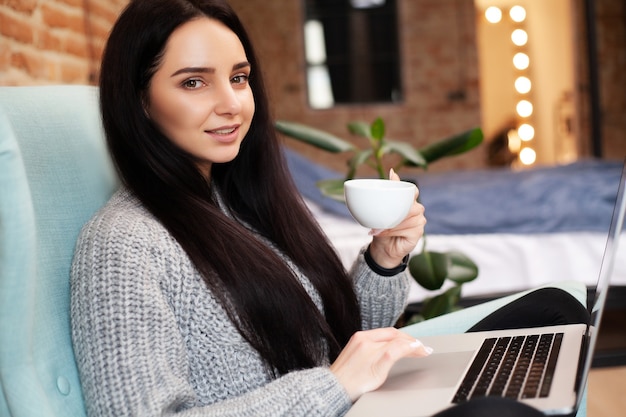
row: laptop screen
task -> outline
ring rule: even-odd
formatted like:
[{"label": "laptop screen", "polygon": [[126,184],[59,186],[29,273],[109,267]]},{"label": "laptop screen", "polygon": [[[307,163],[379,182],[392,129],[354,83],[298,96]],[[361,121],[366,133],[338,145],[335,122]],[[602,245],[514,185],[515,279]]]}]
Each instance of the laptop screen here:
[{"label": "laptop screen", "polygon": [[583,350],[581,356],[581,362],[578,369],[578,379],[577,383],[578,399],[578,404],[580,404],[583,390],[579,387],[585,387],[592,361],[603,311],[605,305],[614,263],[616,257],[619,237],[622,231],[626,208],[626,159],[623,166],[607,240],[599,274],[598,281],[594,289],[592,289],[588,308],[590,315],[590,321],[583,342]]}]

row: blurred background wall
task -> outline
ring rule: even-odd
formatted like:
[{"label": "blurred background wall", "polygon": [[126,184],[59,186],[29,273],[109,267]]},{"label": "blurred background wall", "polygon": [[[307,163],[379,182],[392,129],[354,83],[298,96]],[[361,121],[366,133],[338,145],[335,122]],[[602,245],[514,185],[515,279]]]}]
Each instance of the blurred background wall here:
[{"label": "blurred background wall", "polygon": [[[359,143],[359,139],[348,136],[346,124],[354,120],[373,121],[377,116],[385,119],[388,137],[422,146],[432,141],[479,125],[485,132],[486,144],[469,153],[437,162],[430,170],[473,169],[510,163],[523,167],[516,155],[525,147],[535,152],[530,166],[564,163],[587,157],[622,159],[626,153],[626,3],[622,0],[553,0],[541,2],[529,0],[387,0],[395,13],[389,50],[397,50],[398,88],[385,100],[348,103],[336,102],[320,107],[312,106],[311,64],[305,49],[304,24],[316,19],[310,10],[323,7],[324,0],[231,0],[255,42],[266,77],[276,118],[306,123]],[[97,84],[100,57],[111,25],[128,0],[0,0],[0,85]],[[383,7],[385,0],[334,0],[348,8],[347,33],[356,43],[346,49],[353,62],[362,62],[356,52],[371,54],[380,39],[373,28],[377,20],[364,21],[362,7]],[[288,146],[331,168],[344,172],[345,157],[335,157],[287,138]],[[516,129],[523,124],[531,125],[535,132],[531,141],[520,141]],[[514,68],[513,56],[524,53],[531,62],[525,69]],[[515,89],[515,82],[522,75],[531,82],[531,90],[522,93]],[[508,15],[515,5],[525,9],[525,19],[518,23]],[[524,99],[533,105],[532,115],[520,116],[517,106]],[[489,7],[498,7],[502,18],[494,24],[487,19],[486,12]],[[521,28],[527,35],[525,44],[512,43],[511,33]],[[325,31],[327,49],[344,40]],[[361,82],[356,71],[352,81]]]}]

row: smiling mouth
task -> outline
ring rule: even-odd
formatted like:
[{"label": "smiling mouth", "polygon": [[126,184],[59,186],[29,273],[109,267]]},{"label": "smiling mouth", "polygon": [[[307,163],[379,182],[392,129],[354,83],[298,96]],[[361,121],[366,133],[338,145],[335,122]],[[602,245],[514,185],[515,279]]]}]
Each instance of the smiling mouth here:
[{"label": "smiling mouth", "polygon": [[236,127],[230,127],[232,128],[227,128],[214,130],[208,131],[210,133],[220,135],[225,135],[232,134],[236,129]]}]

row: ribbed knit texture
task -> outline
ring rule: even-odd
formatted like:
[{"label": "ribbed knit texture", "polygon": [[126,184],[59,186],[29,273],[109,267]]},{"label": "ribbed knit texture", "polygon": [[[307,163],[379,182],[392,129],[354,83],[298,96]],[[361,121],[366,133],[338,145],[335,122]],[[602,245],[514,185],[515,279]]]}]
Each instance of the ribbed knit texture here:
[{"label": "ribbed knit texture", "polygon": [[[89,416],[252,416],[256,417],[299,416],[339,416],[346,413],[351,404],[346,392],[325,364],[309,370],[297,371],[272,379],[263,360],[238,332],[183,250],[161,224],[128,191],[120,190],[84,228],[78,241],[71,274],[71,306],[73,342]],[[408,277],[405,273],[392,277],[380,277],[368,268],[361,253],[350,272],[362,307],[364,329],[392,325],[404,309],[409,285]],[[298,273],[300,280],[320,309],[320,297],[307,279]]]}]

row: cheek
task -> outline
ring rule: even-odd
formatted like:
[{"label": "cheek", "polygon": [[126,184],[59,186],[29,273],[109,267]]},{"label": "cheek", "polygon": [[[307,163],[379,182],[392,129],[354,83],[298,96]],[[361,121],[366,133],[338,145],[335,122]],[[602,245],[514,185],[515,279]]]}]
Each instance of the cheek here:
[{"label": "cheek", "polygon": [[171,137],[176,131],[192,126],[194,120],[198,118],[198,114],[199,110],[198,106],[190,106],[188,102],[181,100],[176,100],[174,96],[166,100],[153,102],[149,113],[152,120],[166,135]]},{"label": "cheek", "polygon": [[250,92],[247,98],[243,107],[244,108],[244,112],[246,112],[246,116],[249,122],[251,121],[254,115],[255,111],[255,103],[253,94]]}]

